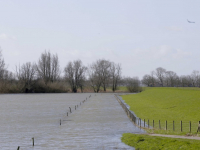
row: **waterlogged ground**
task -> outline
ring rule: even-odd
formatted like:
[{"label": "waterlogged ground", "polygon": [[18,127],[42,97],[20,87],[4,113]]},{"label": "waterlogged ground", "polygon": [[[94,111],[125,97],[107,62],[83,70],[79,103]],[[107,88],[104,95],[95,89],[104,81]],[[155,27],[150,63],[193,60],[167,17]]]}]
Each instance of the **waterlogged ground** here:
[{"label": "waterlogged ground", "polygon": [[[120,139],[123,133],[138,133],[143,132],[132,124],[126,115],[124,111],[115,98],[113,94],[91,94],[91,98],[89,100],[88,98],[90,94],[19,94],[0,95],[0,149],[7,150],[16,149],[19,145],[21,150],[46,150],[77,149],[101,149],[105,150],[116,149],[134,149],[122,143]],[[67,112],[69,112],[69,107],[72,107],[72,112],[67,118]],[[35,147],[32,146],[32,136],[35,140]],[[87,100],[84,104],[80,104],[87,96]],[[75,109],[75,105],[79,105],[76,111]],[[61,125],[60,124],[60,119],[62,120]]]}]

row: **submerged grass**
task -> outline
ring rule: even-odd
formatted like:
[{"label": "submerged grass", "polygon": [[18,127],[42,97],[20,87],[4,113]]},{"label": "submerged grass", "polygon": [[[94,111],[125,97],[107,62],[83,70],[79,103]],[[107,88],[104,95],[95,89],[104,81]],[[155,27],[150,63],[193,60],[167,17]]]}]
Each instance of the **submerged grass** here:
[{"label": "submerged grass", "polygon": [[[200,120],[199,114],[200,106],[200,88],[170,88],[160,87],[158,88],[147,88],[142,92],[137,94],[127,95],[123,95],[122,97],[125,101],[130,107],[130,108],[136,115],[142,119],[149,120],[150,122],[150,126],[152,126],[152,122],[154,119],[155,130],[152,129],[147,131],[150,132],[165,134],[185,134],[189,133],[189,121],[191,121],[191,126],[192,134],[196,133],[198,125],[198,121]],[[166,129],[165,123],[167,119],[168,126],[167,124],[167,130],[163,130],[159,130],[159,125],[158,123],[160,119],[161,125],[161,129]],[[173,131],[173,120],[175,123],[175,131]],[[180,122],[182,120],[182,131],[181,133]]]},{"label": "submerged grass", "polygon": [[145,149],[151,150],[155,150],[159,149],[160,150],[164,150],[168,149],[171,150],[171,149],[175,150],[179,149],[188,150],[196,150],[200,148],[200,143],[198,140],[180,139],[175,139],[164,137],[157,137],[146,135],[135,134],[129,133],[124,133],[121,139],[122,141],[123,142],[128,145],[131,146],[135,147],[136,150],[147,150]]}]

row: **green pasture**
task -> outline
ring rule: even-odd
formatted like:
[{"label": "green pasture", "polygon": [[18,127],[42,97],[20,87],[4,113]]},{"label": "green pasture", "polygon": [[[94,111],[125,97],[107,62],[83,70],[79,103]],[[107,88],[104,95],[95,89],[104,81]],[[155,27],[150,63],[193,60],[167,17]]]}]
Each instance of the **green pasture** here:
[{"label": "green pasture", "polygon": [[[197,130],[198,125],[198,121],[200,121],[200,88],[177,88],[158,87],[154,88],[147,88],[142,92],[137,94],[125,95],[121,96],[125,101],[130,107],[130,108],[138,117],[147,122],[149,119],[149,124],[152,128],[153,124],[154,119],[154,125],[155,129],[148,130],[148,132],[167,134],[195,134]],[[173,131],[173,120],[174,122],[174,127],[175,131]],[[190,120],[191,122],[191,133],[190,132]],[[167,121],[167,131],[166,128],[166,119]],[[181,129],[181,120],[182,122],[182,132]],[[159,128],[159,119],[161,125]]]},{"label": "green pasture", "polygon": [[135,147],[136,150],[142,149],[147,150],[145,149],[152,150],[157,150],[155,149],[164,150],[168,150],[166,149],[173,150],[171,149],[175,150],[179,149],[188,150],[196,150],[200,148],[200,143],[198,140],[180,139],[175,139],[164,137],[155,137],[147,135],[134,134],[128,133],[124,133],[121,139],[122,141],[123,142],[128,145],[131,146]]}]

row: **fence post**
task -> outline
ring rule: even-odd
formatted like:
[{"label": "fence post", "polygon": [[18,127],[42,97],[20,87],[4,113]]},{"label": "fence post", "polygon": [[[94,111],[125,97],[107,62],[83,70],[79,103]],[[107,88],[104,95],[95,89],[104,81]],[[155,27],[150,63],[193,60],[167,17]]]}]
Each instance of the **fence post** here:
[{"label": "fence post", "polygon": [[153,129],[154,127],[154,119],[153,121]]},{"label": "fence post", "polygon": [[167,129],[167,119],[166,121],[166,131]]},{"label": "fence post", "polygon": [[190,129],[189,129],[191,133],[191,121],[189,122],[190,126]]},{"label": "fence post", "polygon": [[149,127],[149,118],[148,120],[148,129]]},{"label": "fence post", "polygon": [[141,118],[139,118],[140,122],[140,129],[141,127]]},{"label": "fence post", "polygon": [[159,121],[159,129],[161,129],[160,120]]},{"label": "fence post", "polygon": [[200,132],[200,120],[198,123],[198,127],[197,132]]},{"label": "fence post", "polygon": [[175,131],[174,120],[173,121],[173,131]]},{"label": "fence post", "polygon": [[181,133],[182,131],[182,119],[181,121]]},{"label": "fence post", "polygon": [[71,108],[72,107],[69,107],[70,111],[70,113],[72,113]]},{"label": "fence post", "polygon": [[34,137],[33,136],[32,141],[33,143],[32,143],[34,147]]},{"label": "fence post", "polygon": [[145,127],[145,118],[144,120],[144,129]]}]

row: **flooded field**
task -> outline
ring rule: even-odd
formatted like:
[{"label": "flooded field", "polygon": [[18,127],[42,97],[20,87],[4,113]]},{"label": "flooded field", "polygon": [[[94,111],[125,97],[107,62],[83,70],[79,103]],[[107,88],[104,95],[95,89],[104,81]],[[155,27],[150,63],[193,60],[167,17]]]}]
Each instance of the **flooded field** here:
[{"label": "flooded field", "polygon": [[[120,139],[123,133],[131,132],[132,133],[140,133],[142,131],[133,125],[128,118],[116,99],[113,94],[93,94],[86,93],[82,94],[7,94],[0,95],[0,149],[5,150],[16,150],[19,145],[21,150],[50,150],[73,149],[81,149],[85,150],[92,149],[134,149],[122,143]],[[32,136],[35,140],[35,147],[32,146]],[[69,113],[69,107],[72,107],[72,113]],[[80,104],[87,96],[87,101]],[[79,106],[75,111],[75,105]],[[90,94],[92,98],[88,98]],[[67,111],[69,114],[67,117]],[[61,126],[60,123],[60,118],[61,120]]]}]

